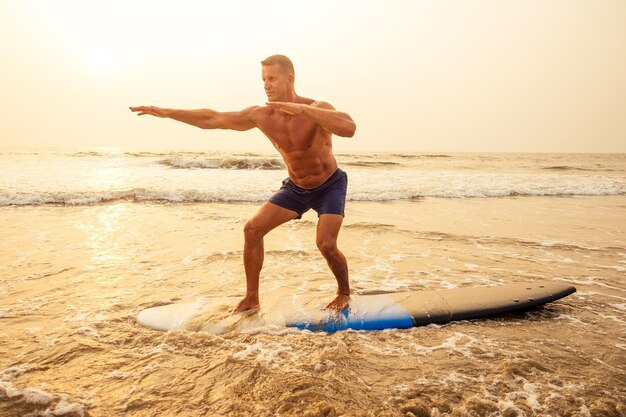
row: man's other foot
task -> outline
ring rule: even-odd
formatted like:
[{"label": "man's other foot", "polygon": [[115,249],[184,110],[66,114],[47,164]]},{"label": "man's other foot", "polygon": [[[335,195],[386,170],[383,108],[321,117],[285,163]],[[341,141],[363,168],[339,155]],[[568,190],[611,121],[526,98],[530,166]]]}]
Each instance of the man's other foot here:
[{"label": "man's other foot", "polygon": [[234,308],[233,308],[232,312],[242,312],[246,311],[257,310],[260,308],[260,304],[258,298],[250,297],[245,297],[244,299],[240,301],[238,305]]},{"label": "man's other foot", "polygon": [[332,302],[327,305],[325,309],[329,310],[333,310],[339,312],[343,310],[343,309],[347,307],[350,301],[350,296],[348,295],[340,294],[336,296],[336,297]]}]

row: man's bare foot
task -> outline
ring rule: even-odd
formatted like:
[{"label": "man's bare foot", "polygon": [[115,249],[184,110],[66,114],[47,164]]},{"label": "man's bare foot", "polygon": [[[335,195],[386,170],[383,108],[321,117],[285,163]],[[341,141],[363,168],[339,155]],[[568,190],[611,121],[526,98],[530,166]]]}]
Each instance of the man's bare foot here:
[{"label": "man's bare foot", "polygon": [[326,306],[325,310],[333,310],[338,312],[342,311],[345,307],[347,307],[350,301],[350,296],[348,295],[342,294],[338,294],[334,300]]},{"label": "man's bare foot", "polygon": [[235,308],[233,308],[232,312],[242,312],[246,311],[257,310],[261,307],[259,302],[258,297],[251,297],[245,296],[239,303]]}]

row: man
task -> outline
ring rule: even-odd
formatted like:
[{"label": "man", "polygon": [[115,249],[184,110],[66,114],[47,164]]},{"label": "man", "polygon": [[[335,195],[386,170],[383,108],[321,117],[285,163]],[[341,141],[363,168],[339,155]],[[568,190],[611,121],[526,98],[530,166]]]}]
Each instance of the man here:
[{"label": "man", "polygon": [[338,287],[336,298],[329,303],[326,308],[339,311],[346,307],[350,300],[350,292],[347,261],[337,246],[337,238],[343,219],[348,176],[339,168],[332,152],[332,134],[350,138],[355,134],[356,125],[349,115],[335,110],[330,104],[298,96],[294,90],[295,73],[291,60],[284,55],[273,55],[262,61],[262,77],[268,101],[267,106],[253,106],[237,112],[218,112],[210,109],[188,110],[168,109],[150,106],[130,107],[140,115],[150,115],[172,119],[205,129],[227,129],[245,131],[256,127],[264,133],[281,155],[287,167],[289,177],[283,181],[281,189],[269,199],[245,225],[244,261],[247,289],[245,296],[233,310],[238,311],[259,309],[259,280],[264,258],[263,238],[271,230],[288,221],[302,217],[303,213],[312,208],[318,213],[316,243],[337,281]]}]

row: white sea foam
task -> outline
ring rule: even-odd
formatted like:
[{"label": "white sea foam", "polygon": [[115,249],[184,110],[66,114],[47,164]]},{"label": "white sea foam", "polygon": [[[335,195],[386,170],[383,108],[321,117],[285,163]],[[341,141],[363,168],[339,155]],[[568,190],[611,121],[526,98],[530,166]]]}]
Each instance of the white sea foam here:
[{"label": "white sea foam", "polygon": [[99,335],[97,331],[91,327],[87,326],[84,326],[80,327],[74,331],[74,334],[78,334],[81,335],[95,338],[99,338]]},{"label": "white sea foam", "polygon": [[559,320],[565,320],[578,325],[586,326],[588,324],[577,318],[571,315],[565,314],[560,314],[554,319]]},{"label": "white sea foam", "polygon": [[413,348],[420,354],[427,355],[440,350],[448,350],[456,352],[468,357],[472,357],[473,353],[469,349],[479,343],[478,339],[461,333],[456,332],[447,339],[438,345],[428,347],[420,345],[414,345]]},{"label": "white sea foam", "polygon": [[54,396],[53,395],[35,388],[25,388],[22,392],[23,397],[26,402],[33,404],[48,404],[54,400]]},{"label": "white sea foam", "polygon": [[15,398],[20,397],[19,401],[34,405],[38,410],[32,412],[24,415],[24,417],[33,416],[54,416],[61,417],[67,415],[73,415],[84,416],[85,412],[83,405],[77,402],[72,402],[70,398],[65,394],[50,393],[40,389],[28,387],[21,390],[14,387],[10,382],[4,381],[0,381],[0,399],[6,399],[10,401]]},{"label": "white sea foam", "polygon": [[117,370],[113,370],[115,371],[111,371],[108,375],[109,378],[114,379],[120,380],[124,380],[131,376],[133,374],[129,372],[124,372]]},{"label": "white sea foam", "polygon": [[255,344],[242,345],[243,349],[230,355],[229,359],[236,361],[254,360],[256,362],[268,368],[276,368],[288,363],[294,363],[298,360],[295,352],[291,346],[283,344],[269,342],[267,343],[259,342]]},{"label": "white sea foam", "polygon": [[523,387],[523,391],[512,394],[511,396],[520,397],[524,398],[526,400],[526,404],[534,411],[540,411],[544,409],[544,408],[540,403],[538,399],[538,388],[536,384],[531,383],[524,378],[516,375],[515,379],[521,382]]},{"label": "white sea foam", "polygon": [[0,398],[6,398],[10,399],[18,396],[21,395],[21,391],[15,389],[11,383],[6,381],[0,381]]},{"label": "white sea foam", "polygon": [[[20,156],[0,154],[0,206],[53,204],[74,205],[100,204],[118,201],[187,203],[192,202],[253,202],[266,200],[279,186],[286,174],[284,164],[278,156],[173,153],[137,157],[133,153],[106,157],[90,154],[77,156],[53,154],[24,155]],[[482,161],[480,156],[466,157],[466,163],[456,164],[456,158],[436,158],[427,165],[410,163],[411,158],[393,157],[397,163],[378,163],[364,167],[357,163],[345,167],[349,177],[348,200],[377,201],[404,200],[425,197],[460,198],[494,198],[514,196],[611,195],[626,194],[626,158],[615,162],[624,170],[601,174],[563,170],[548,172],[537,170],[530,157],[527,169],[512,169],[506,155],[501,155],[499,159],[491,160],[494,165],[491,171],[470,162]],[[344,157],[348,161],[372,159],[367,155]],[[473,170],[466,166],[477,166]]]},{"label": "white sea foam", "polygon": [[0,373],[0,380],[3,381],[7,381],[18,376],[22,375],[25,371],[25,365],[20,365],[22,366],[13,366],[6,369],[1,372]]},{"label": "white sea foam", "polygon": [[623,373],[624,371],[624,369],[623,368],[615,367],[611,365],[610,365],[598,358],[593,358],[593,361],[609,369],[618,373]]},{"label": "white sea foam", "polygon": [[314,369],[315,373],[321,373],[329,370],[336,367],[337,365],[336,363],[330,360],[325,360],[325,361],[315,364]]},{"label": "white sea foam", "polygon": [[159,164],[175,168],[184,168],[223,169],[238,169],[242,170],[247,169],[274,170],[286,168],[284,164],[279,158],[263,158],[259,157],[253,158],[243,158],[231,157],[229,158],[211,158],[207,159],[187,158],[169,158],[158,161]]},{"label": "white sea foam", "polygon": [[52,415],[54,416],[75,415],[84,416],[84,409],[81,404],[69,402],[67,399],[63,398],[55,407],[52,411]]},{"label": "white sea foam", "polygon": [[602,318],[610,320],[622,325],[626,325],[626,321],[622,318],[618,317],[615,315],[600,314],[600,315]]},{"label": "white sea foam", "polygon": [[614,290],[622,291],[626,291],[626,289],[618,287],[612,286],[601,281],[601,277],[588,276],[583,279],[576,279],[570,278],[566,279],[560,278],[555,278],[556,281],[562,281],[577,285],[581,285],[598,286]]}]

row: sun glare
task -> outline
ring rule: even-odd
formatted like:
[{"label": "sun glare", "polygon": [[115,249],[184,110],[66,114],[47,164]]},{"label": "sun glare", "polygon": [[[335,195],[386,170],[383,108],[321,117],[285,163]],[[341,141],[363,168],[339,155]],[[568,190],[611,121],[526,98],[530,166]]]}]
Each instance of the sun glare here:
[{"label": "sun glare", "polygon": [[96,72],[103,75],[108,74],[112,72],[118,68],[119,62],[116,57],[114,53],[110,49],[104,48],[98,48],[93,50],[88,54],[87,58],[87,62],[90,67]]}]

